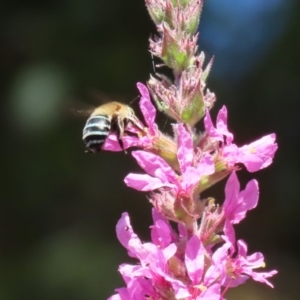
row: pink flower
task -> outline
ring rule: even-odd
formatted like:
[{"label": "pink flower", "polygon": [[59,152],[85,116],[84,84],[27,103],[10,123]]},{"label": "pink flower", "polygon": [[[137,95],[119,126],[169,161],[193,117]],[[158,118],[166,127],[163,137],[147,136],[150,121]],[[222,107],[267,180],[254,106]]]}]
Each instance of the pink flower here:
[{"label": "pink flower", "polygon": [[245,242],[240,239],[237,243],[237,253],[227,261],[228,275],[225,285],[227,285],[231,287],[235,287],[243,283],[250,277],[254,280],[268,285],[273,288],[273,285],[266,279],[278,273],[276,270],[266,272],[255,272],[254,269],[261,268],[265,266],[264,257],[261,252],[257,252],[247,257],[247,246]]},{"label": "pink flower", "polygon": [[160,134],[157,126],[155,122],[156,114],[156,109],[152,103],[149,92],[146,86],[141,83],[137,83],[137,87],[141,95],[140,101],[139,102],[139,106],[144,118],[145,122],[148,127],[145,127],[146,135],[144,132],[142,136],[124,136],[123,141],[125,149],[132,147],[139,147],[145,149],[151,149],[153,145],[153,139],[157,138]]},{"label": "pink flower", "polygon": [[265,168],[271,164],[273,158],[278,146],[275,142],[276,136],[275,134],[271,134],[265,136],[258,140],[248,145],[239,148],[239,162],[242,162],[246,167],[249,172],[254,172],[260,169]]},{"label": "pink flower", "polygon": [[213,124],[208,110],[204,119],[205,130],[210,139],[212,139],[211,143],[221,142],[220,154],[227,162],[231,169],[235,164],[240,163],[244,164],[246,168],[249,172],[254,172],[267,167],[271,164],[275,153],[278,147],[275,142],[276,136],[272,134],[265,136],[251,144],[239,147],[232,143],[233,141],[233,135],[228,131],[227,124],[227,110],[224,105],[217,115],[216,128]]},{"label": "pink flower", "polygon": [[191,280],[191,284],[187,287],[193,299],[220,299],[221,286],[218,279],[223,277],[224,270],[224,266],[222,265],[217,266],[213,264],[204,272],[205,268],[205,258],[209,258],[208,254],[199,238],[193,235],[186,245],[185,258],[185,263],[187,270],[188,275]]},{"label": "pink flower", "polygon": [[[122,138],[123,145],[125,149],[132,147],[136,147],[147,148],[151,147],[153,138],[159,135],[158,128],[155,122],[156,110],[154,106],[151,101],[149,92],[146,86],[141,83],[137,83],[137,87],[141,95],[139,103],[140,109],[144,117],[145,122],[148,127],[148,134],[141,136],[134,136],[138,131],[134,124],[130,124],[126,126],[126,131],[133,133],[133,135],[124,135]],[[103,150],[112,151],[122,151],[122,149],[115,133],[110,133],[104,144],[102,148]],[[135,120],[139,123],[139,127],[144,127],[144,125],[137,120]]]},{"label": "pink flower", "polygon": [[[225,106],[223,106],[220,110],[217,116],[216,124],[215,128],[213,124],[208,110],[207,109],[206,115],[204,119],[204,123],[205,129],[209,137],[213,138],[223,143],[225,142],[227,144],[231,144],[233,140],[233,134],[228,131],[227,124],[227,110]],[[226,137],[226,139],[224,142],[224,137]]]},{"label": "pink flower", "polygon": [[240,185],[237,177],[235,172],[233,172],[228,179],[225,188],[225,199],[224,203],[222,207],[224,211],[224,217],[229,220],[233,224],[238,224],[241,220],[245,218],[247,211],[255,208],[258,202],[259,191],[258,190],[258,184],[256,180],[251,180],[246,186],[245,190],[240,192]]},{"label": "pink flower", "polygon": [[142,113],[144,117],[146,123],[149,129],[149,131],[151,135],[155,135],[156,134],[158,130],[157,126],[155,122],[156,113],[156,109],[152,103],[151,101],[149,92],[146,86],[141,83],[137,83],[137,88],[139,89],[141,96],[139,104]]},{"label": "pink flower", "polygon": [[[235,239],[225,239],[225,243],[217,249],[212,251],[210,247],[206,248],[198,236],[193,234],[189,236],[178,236],[165,218],[153,208],[153,217],[154,223],[152,227],[152,242],[142,243],[132,229],[128,214],[124,212],[116,227],[118,239],[127,250],[130,256],[138,259],[139,264],[134,265],[124,264],[120,265],[119,270],[126,284],[124,288],[115,289],[117,293],[108,300],[154,299],[185,299],[194,300],[207,299],[218,300],[222,299],[221,292],[222,286],[226,290],[230,287],[234,287],[245,282],[250,277],[255,280],[273,286],[267,279],[277,273],[277,271],[263,272],[256,272],[255,269],[264,267],[264,256],[258,252],[248,256],[246,243],[241,240],[237,241],[237,251],[235,251]],[[179,230],[182,225],[178,225]]]},{"label": "pink flower", "polygon": [[160,157],[151,153],[143,151],[136,151],[132,153],[133,157],[137,160],[138,164],[150,175],[144,174],[130,174],[125,178],[125,182],[128,186],[141,191],[149,191],[164,187],[173,189],[177,194],[190,196],[194,189],[199,183],[202,176],[212,174],[214,171],[214,165],[211,156],[208,154],[202,157],[198,163],[194,164],[194,154],[193,145],[190,133],[185,128],[183,124],[179,124],[175,126],[177,134],[178,146],[177,158],[180,166],[181,176],[177,175],[175,171]]},{"label": "pink flower", "polygon": [[222,264],[225,268],[225,273],[220,277],[220,281],[221,285],[227,289],[229,287],[235,287],[243,283],[250,278],[273,287],[273,285],[266,279],[278,273],[275,270],[267,272],[255,272],[254,269],[261,268],[265,266],[264,259],[263,255],[259,251],[251,255],[247,256],[247,246],[245,242],[240,239],[237,243],[237,250],[235,253],[235,245],[230,243],[231,242],[226,242],[224,245],[217,249],[213,255],[213,265],[220,267]]},{"label": "pink flower", "polygon": [[170,225],[165,218],[154,209],[152,209],[153,220],[155,224],[151,227],[151,238],[153,242],[154,243],[163,249],[167,247],[173,241],[177,240],[177,236],[173,231]]},{"label": "pink flower", "polygon": [[[220,299],[221,286],[218,282],[218,278],[225,277],[220,273],[224,273],[224,264],[221,264],[218,268],[212,265],[207,272],[206,267],[210,257],[200,239],[194,235],[187,242],[185,246],[185,254],[182,260],[177,254],[177,247],[174,242],[175,240],[179,241],[177,235],[172,235],[172,229],[164,218],[160,216],[153,209],[153,216],[156,220],[154,226],[157,233],[151,243],[141,243],[137,236],[133,231],[127,213],[123,214],[117,225],[117,235],[120,241],[123,245],[128,250],[130,255],[139,259],[140,264],[134,265],[123,264],[118,268],[126,284],[126,288],[117,289],[117,294],[113,295],[109,300],[138,299],[144,299],[148,297],[155,299],[162,299],[166,298],[177,299],[208,299]],[[165,244],[156,237],[159,236],[166,239]]]},{"label": "pink flower", "polygon": [[[140,265],[132,265],[124,264],[120,266],[119,270],[122,275],[124,280],[128,288],[116,289],[121,300],[124,294],[124,299],[144,299],[145,296],[157,296],[158,298],[157,290],[163,290],[170,287],[170,285],[165,278],[169,276],[168,271],[168,261],[173,255],[174,257],[177,248],[174,243],[165,243],[166,248],[161,248],[161,244],[156,245],[155,243],[141,243],[140,241],[132,229],[129,218],[127,213],[123,213],[121,218],[118,223],[116,229],[118,238],[122,244],[129,252],[130,256],[136,257],[140,261]],[[155,224],[158,235],[165,236],[165,228],[160,230],[163,219],[159,219]],[[112,299],[119,299],[117,295],[114,295]],[[134,295],[132,292],[132,287],[134,287]],[[155,284],[155,290],[153,284]]]}]

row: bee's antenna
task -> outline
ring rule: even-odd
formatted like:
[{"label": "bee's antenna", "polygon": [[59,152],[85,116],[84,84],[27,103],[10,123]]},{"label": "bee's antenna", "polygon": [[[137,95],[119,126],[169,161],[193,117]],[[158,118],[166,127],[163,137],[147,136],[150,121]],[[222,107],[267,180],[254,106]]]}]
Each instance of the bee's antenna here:
[{"label": "bee's antenna", "polygon": [[138,96],[137,96],[130,101],[129,104],[130,105],[140,98],[139,94]]}]

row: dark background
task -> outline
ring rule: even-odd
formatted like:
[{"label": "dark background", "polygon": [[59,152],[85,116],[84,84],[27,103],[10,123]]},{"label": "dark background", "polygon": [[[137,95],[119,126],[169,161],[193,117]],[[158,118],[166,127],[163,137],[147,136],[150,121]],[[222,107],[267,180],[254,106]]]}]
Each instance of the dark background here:
[{"label": "dark background", "polygon": [[[119,97],[128,102],[137,96],[136,81],[145,82],[153,72],[151,59],[148,49],[148,37],[156,31],[149,18],[143,1],[67,0],[31,1],[11,0],[0,3],[0,86],[1,124],[0,251],[0,299],[90,300],[107,298],[123,283],[117,269],[119,264],[128,260],[126,253],[115,237],[115,225],[123,211],[129,211],[135,231],[145,240],[149,239],[148,228],[151,224],[150,206],[145,195],[126,187],[122,179],[129,172],[140,171],[129,154],[104,152],[98,155],[85,155],[81,135],[85,120],[68,115],[68,108],[78,102],[92,102],[90,95],[97,91]],[[242,171],[238,175],[243,185],[252,178],[258,179],[260,184],[260,205],[248,214],[247,219],[237,226],[237,236],[246,240],[251,252],[262,251],[266,257],[266,270],[277,269],[280,273],[270,280],[275,284],[275,290],[251,281],[231,292],[226,299],[300,299],[299,221],[300,199],[299,177],[300,129],[299,107],[300,95],[300,4],[296,1],[271,0],[267,1],[206,0],[200,31],[200,49],[204,50],[208,58],[215,54],[215,63],[207,86],[217,94],[218,101],[212,113],[214,117],[221,105],[226,104],[229,110],[229,128],[235,135],[236,144],[243,145],[272,132],[276,133],[279,146],[274,162],[268,169],[252,174]],[[208,194],[222,203],[224,182],[209,190]],[[164,128],[166,116],[160,115],[160,127]],[[139,109],[135,102],[132,107]]]}]

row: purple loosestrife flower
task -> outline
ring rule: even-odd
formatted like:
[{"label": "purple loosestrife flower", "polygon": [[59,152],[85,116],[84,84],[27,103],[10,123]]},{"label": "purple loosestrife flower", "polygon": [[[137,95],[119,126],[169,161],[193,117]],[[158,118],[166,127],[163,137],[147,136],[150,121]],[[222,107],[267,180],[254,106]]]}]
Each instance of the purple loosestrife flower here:
[{"label": "purple loosestrife flower", "polygon": [[202,176],[211,175],[214,171],[214,164],[212,158],[208,153],[202,156],[194,153],[193,143],[191,134],[182,123],[174,126],[177,138],[177,159],[179,163],[180,176],[160,157],[154,154],[144,151],[134,151],[132,154],[139,164],[148,174],[130,174],[125,177],[125,182],[128,186],[141,191],[152,191],[160,189],[157,198],[170,199],[167,201],[153,200],[159,211],[165,211],[167,216],[175,221],[183,221],[187,223],[193,222],[199,215],[196,199],[195,191],[199,184]]},{"label": "purple loosestrife flower", "polygon": [[208,110],[204,119],[204,124],[207,136],[202,142],[202,147],[213,147],[217,152],[217,160],[221,161],[223,160],[227,169],[233,169],[236,163],[243,163],[249,172],[254,172],[267,167],[271,164],[275,153],[278,147],[275,141],[276,135],[272,134],[265,136],[258,140],[248,145],[239,148],[239,147],[232,143],[233,141],[233,134],[228,131],[227,124],[227,110],[225,106],[223,106],[217,115],[216,127],[214,127]]},{"label": "purple loosestrife flower", "polygon": [[[169,242],[163,246],[154,239],[149,243],[142,243],[134,233],[130,224],[128,215],[125,212],[117,225],[117,234],[120,241],[125,248],[129,251],[130,255],[139,259],[140,264],[136,265],[130,265],[124,264],[120,266],[119,270],[123,277],[127,287],[116,290],[118,294],[112,296],[110,299],[169,299],[220,299],[220,295],[221,285],[215,281],[219,276],[224,277],[225,269],[218,268],[212,265],[208,268],[206,266],[210,261],[210,256],[197,236],[193,236],[188,240],[179,236],[174,231],[171,235],[171,229],[166,220],[158,219],[155,224],[159,236],[164,236],[166,233],[164,229],[169,228],[168,237]],[[184,243],[186,250],[184,255],[180,254],[180,243]],[[164,222],[167,226],[162,230],[163,226],[158,225],[159,222]],[[132,286],[139,287],[133,290]]]},{"label": "purple loosestrife flower", "polygon": [[251,144],[239,147],[233,143],[233,134],[227,129],[227,110],[225,106],[223,106],[217,115],[216,126],[214,126],[208,110],[204,119],[204,124],[205,132],[197,141],[196,146],[202,149],[206,152],[213,153],[213,157],[215,165],[215,173],[203,179],[197,191],[200,193],[225,177],[233,171],[240,169],[239,164],[241,163],[245,165],[246,169],[250,172],[254,172],[267,167],[271,164],[275,153],[278,147],[275,141],[276,135],[272,134],[265,136]]},{"label": "purple loosestrife flower", "polygon": [[[225,107],[220,110],[215,127],[212,123],[208,111],[205,118],[205,133],[199,140],[187,124],[173,124],[175,136],[174,141],[176,167],[168,162],[164,156],[156,154],[154,150],[161,134],[155,122],[156,111],[150,100],[147,88],[143,84],[138,84],[142,96],[140,104],[147,126],[142,134],[123,137],[125,147],[139,147],[144,150],[133,151],[132,155],[146,174],[137,174],[131,173],[124,178],[126,185],[142,192],[151,192],[149,198],[154,207],[153,214],[154,225],[150,227],[152,242],[142,243],[133,231],[127,214],[123,214],[117,226],[117,237],[128,252],[129,256],[136,258],[140,263],[136,265],[121,264],[119,270],[126,284],[125,288],[117,289],[116,294],[109,299],[151,299],[155,300],[174,299],[186,300],[201,299],[224,299],[224,295],[228,288],[241,284],[249,278],[271,285],[267,279],[278,272],[255,272],[254,269],[264,267],[264,259],[261,252],[248,256],[246,243],[240,240],[236,243],[233,225],[238,223],[245,218],[247,211],[256,207],[259,193],[257,180],[250,180],[242,192],[235,170],[239,169],[234,164],[241,162],[240,157],[244,157],[243,162],[251,171],[268,166],[271,162],[277,147],[272,138],[265,137],[249,145],[239,148],[233,144],[233,134],[227,129],[227,111]],[[225,186],[225,202],[219,207],[213,198],[201,199],[200,190],[203,191],[203,184],[211,181],[218,172],[219,160],[227,168],[223,174],[230,175]],[[178,231],[173,230],[168,220],[178,223]],[[237,150],[238,154],[228,151],[232,147]],[[128,128],[135,134],[137,129]],[[256,147],[254,152],[251,147]]]},{"label": "purple loosestrife flower", "polygon": [[247,211],[252,209],[256,207],[258,200],[259,195],[258,184],[256,180],[249,181],[244,190],[240,192],[240,185],[237,177],[235,172],[233,172],[227,181],[225,188],[225,200],[222,206],[224,213],[224,217],[228,220],[233,224],[237,224],[243,219],[245,218]]},{"label": "purple loosestrife flower", "polygon": [[209,154],[199,158],[196,158],[193,151],[193,145],[190,133],[186,130],[182,124],[177,124],[175,128],[178,140],[178,147],[177,158],[179,163],[181,175],[180,176],[160,157],[154,154],[143,151],[134,151],[132,154],[139,164],[149,175],[129,174],[125,179],[125,183],[129,186],[142,191],[150,191],[162,187],[170,187],[178,194],[189,197],[191,196],[195,187],[199,182],[202,175],[211,175],[214,171],[214,166],[212,158]]},{"label": "purple loosestrife flower", "polygon": [[222,247],[218,249],[215,253],[219,252],[214,263],[219,266],[223,264],[226,270],[225,276],[222,280],[222,286],[227,287],[235,287],[243,283],[250,278],[250,277],[256,281],[266,284],[273,288],[273,285],[266,279],[278,273],[276,270],[265,272],[255,272],[254,269],[263,268],[265,267],[264,257],[259,251],[247,257],[247,246],[245,242],[241,240],[236,241],[237,246],[237,250],[235,250],[235,240],[233,244],[229,243],[225,243]]},{"label": "purple loosestrife flower", "polygon": [[177,85],[165,79],[163,80],[159,80],[152,76],[149,81],[148,85],[152,93],[154,101],[156,102],[158,109],[166,113],[171,117],[178,122],[187,122],[190,126],[194,126],[205,114],[205,109],[211,109],[216,99],[215,94],[206,88],[206,84],[205,82],[212,65],[212,59],[203,71],[202,68],[205,57],[203,52],[196,59],[195,66],[190,67],[188,70],[183,71],[181,76]]},{"label": "purple loosestrife flower", "polygon": [[267,279],[277,273],[276,271],[264,272],[255,272],[254,269],[264,267],[264,259],[262,253],[257,253],[247,256],[247,247],[244,241],[237,241],[237,251],[233,250],[236,243],[226,242],[216,250],[212,251],[203,244],[197,235],[187,236],[182,236],[174,231],[166,220],[153,209],[152,242],[142,243],[132,229],[128,214],[124,212],[116,227],[118,239],[128,251],[129,255],[139,260],[139,264],[135,265],[121,264],[119,270],[126,284],[125,288],[116,289],[117,294],[113,295],[109,300],[124,299],[183,299],[187,300],[200,299],[223,299],[223,292],[230,287],[234,287],[243,283],[251,277],[255,280],[273,286]]},{"label": "purple loosestrife flower", "polygon": [[235,237],[234,230],[232,226],[234,224],[238,224],[241,220],[245,218],[247,211],[256,207],[258,200],[259,192],[258,187],[258,183],[254,180],[249,181],[244,190],[240,191],[240,184],[234,171],[228,179],[225,188],[225,199],[223,205],[220,207],[215,205],[214,201],[205,208],[201,216],[201,222],[198,230],[201,240],[206,244],[214,244],[220,241],[222,232],[225,232],[221,239],[231,241],[234,245]]},{"label": "purple loosestrife flower", "polygon": [[[126,132],[131,134],[124,135],[122,138],[124,149],[135,147],[141,148],[149,152],[154,153],[160,156],[171,166],[176,170],[178,167],[178,162],[176,156],[177,149],[173,139],[160,132],[155,122],[156,110],[151,101],[149,92],[146,86],[138,82],[137,86],[140,92],[141,96],[139,103],[140,109],[144,117],[146,125],[145,127],[141,121],[138,127],[137,127],[130,123],[126,127]],[[111,133],[108,137],[102,149],[110,151],[122,151],[122,149],[115,133]],[[143,131],[139,129],[143,127]]]},{"label": "purple loosestrife flower", "polygon": [[[209,91],[205,85],[212,66],[213,59],[204,67],[205,53],[198,53],[198,36],[197,29],[204,0],[146,0],[147,9],[157,28],[158,35],[150,39],[150,51],[173,71],[173,80],[162,74],[154,74],[147,83],[148,88],[142,83],[136,84],[141,96],[139,104],[145,122],[128,118],[122,137],[124,149],[135,148],[131,153],[144,172],[143,174],[129,173],[124,180],[127,186],[143,192],[149,192],[149,200],[154,206],[152,210],[151,242],[142,242],[132,229],[128,214],[124,212],[116,227],[117,236],[120,242],[128,250],[128,255],[136,260],[136,264],[120,264],[119,271],[125,283],[125,287],[119,288],[108,300],[223,300],[228,289],[240,285],[250,278],[273,287],[267,279],[275,275],[278,271],[257,272],[256,269],[265,267],[264,258],[260,251],[248,256],[246,242],[240,240],[236,241],[234,226],[244,219],[248,211],[256,207],[258,203],[259,191],[257,180],[251,179],[242,190],[236,172],[243,166],[251,173],[267,167],[272,163],[277,147],[274,134],[267,135],[256,141],[240,147],[233,143],[234,137],[227,127],[227,110],[224,105],[219,112],[214,126],[209,112],[216,100],[215,94]],[[176,122],[173,126],[173,136],[163,135],[155,121],[157,111],[151,101],[151,96],[159,110],[164,112]],[[224,201],[221,205],[212,197],[204,198],[202,192],[227,176]],[[116,134],[111,133],[103,146],[103,150],[122,151]],[[194,126],[203,118],[204,132],[200,134]]]}]

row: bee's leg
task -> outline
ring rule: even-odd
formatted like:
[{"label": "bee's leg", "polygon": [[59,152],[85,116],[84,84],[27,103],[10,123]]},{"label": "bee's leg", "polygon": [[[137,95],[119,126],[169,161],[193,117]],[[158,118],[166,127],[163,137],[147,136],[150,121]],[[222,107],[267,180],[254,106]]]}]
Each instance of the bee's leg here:
[{"label": "bee's leg", "polygon": [[120,145],[120,146],[124,152],[126,152],[124,148],[124,144],[122,139],[122,135],[121,134],[117,132],[117,135],[118,141]]},{"label": "bee's leg", "polygon": [[133,116],[126,118],[127,123],[126,123],[127,125],[129,120],[136,128],[137,128],[143,132],[144,132],[145,128],[141,123],[137,117]]},{"label": "bee's leg", "polygon": [[116,132],[115,130],[117,137],[118,141],[120,145],[120,146],[125,153],[127,152],[125,151],[123,142],[122,138],[124,134],[124,128],[125,126],[124,121],[123,121],[118,118],[117,123],[118,125],[116,127]]}]

